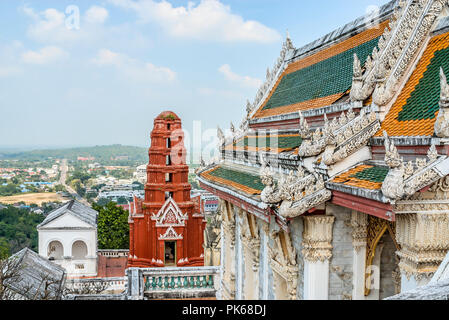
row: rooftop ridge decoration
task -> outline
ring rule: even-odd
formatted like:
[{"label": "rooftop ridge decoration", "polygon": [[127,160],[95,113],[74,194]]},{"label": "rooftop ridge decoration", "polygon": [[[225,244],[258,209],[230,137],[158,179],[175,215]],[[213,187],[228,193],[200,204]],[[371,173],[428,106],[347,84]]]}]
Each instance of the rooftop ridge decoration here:
[{"label": "rooftop ridge decoration", "polygon": [[279,214],[284,218],[293,218],[298,216],[317,205],[329,200],[331,196],[331,192],[326,189],[323,177],[315,172],[307,174],[300,164],[295,171],[291,170],[288,175],[281,174],[279,181],[276,185],[274,178],[274,171],[269,165],[264,157],[261,157],[262,166],[260,170],[261,181],[266,186],[261,194],[261,199],[263,203],[276,207],[279,203]]},{"label": "rooftop ridge decoration", "polygon": [[300,134],[305,139],[298,150],[298,156],[303,157],[317,156],[324,151],[323,160],[326,165],[331,165],[341,160],[354,152],[361,147],[367,144],[369,140],[380,128],[380,123],[374,110],[370,114],[366,114],[365,109],[362,108],[360,113],[357,117],[353,111],[351,106],[347,113],[342,112],[339,118],[335,118],[329,122],[326,115],[324,117],[324,125],[323,129],[319,128],[313,132],[307,131],[308,127],[307,122],[301,114],[300,127]]},{"label": "rooftop ridge decoration", "polygon": [[272,70],[268,68],[267,69],[265,82],[261,86],[257,92],[256,96],[253,102],[247,101],[246,112],[247,110],[247,115],[244,120],[242,124],[247,123],[242,127],[246,129],[249,124],[249,120],[259,108],[273,88],[277,81],[280,76],[285,68],[285,62],[293,55],[295,51],[295,47],[294,47],[288,31],[279,56]]},{"label": "rooftop ridge decoration", "polygon": [[427,156],[429,162],[424,158],[417,158],[414,162],[410,161],[405,163],[399,154],[397,149],[394,144],[389,138],[385,130],[384,133],[386,154],[385,155],[385,162],[390,168],[389,172],[384,181],[381,189],[384,196],[388,198],[390,203],[394,204],[396,200],[400,200],[411,196],[420,190],[430,185],[441,178],[445,176],[449,173],[449,160],[447,156],[439,156],[434,143],[429,149]]},{"label": "rooftop ridge decoration", "polygon": [[373,111],[368,115],[365,113],[365,109],[361,109],[359,116],[357,118],[352,112],[351,108],[348,113],[348,119],[352,119],[345,125],[344,125],[334,133],[330,132],[331,134],[335,135],[335,139],[329,139],[330,143],[326,147],[323,157],[323,162],[327,165],[332,165],[344,159],[359,149],[367,144],[380,128],[380,122],[377,118],[377,114]]},{"label": "rooftop ridge decoration", "polygon": [[447,83],[447,79],[443,69],[441,66],[440,71],[440,79],[441,87],[440,100],[439,104],[440,108],[439,113],[434,126],[435,135],[441,138],[449,138],[449,84]]},{"label": "rooftop ridge decoration", "polygon": [[395,9],[388,28],[386,28],[378,43],[378,47],[373,49],[372,56],[368,58],[363,68],[360,64],[360,60],[355,55],[354,60],[354,69],[353,82],[350,97],[351,101],[365,101],[372,93],[373,103],[379,106],[385,106],[390,102],[398,88],[399,83],[405,72],[410,62],[417,52],[419,48],[424,42],[425,37],[429,34],[436,19],[443,9],[443,6],[449,1],[445,0],[401,0]]}]

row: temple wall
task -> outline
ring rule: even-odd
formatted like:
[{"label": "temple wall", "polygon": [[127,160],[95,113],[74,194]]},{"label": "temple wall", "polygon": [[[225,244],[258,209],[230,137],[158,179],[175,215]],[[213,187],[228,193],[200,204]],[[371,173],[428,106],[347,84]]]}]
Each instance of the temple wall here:
[{"label": "temple wall", "polygon": [[302,250],[303,232],[304,228],[303,219],[298,218],[293,220],[292,221],[290,227],[291,227],[292,239],[292,243],[295,249],[296,249],[299,275],[298,280],[297,295],[297,299],[302,300],[304,297],[304,260]]},{"label": "temple wall", "polygon": [[353,263],[353,248],[350,222],[351,218],[351,210],[346,208],[327,203],[326,208],[326,214],[335,216],[335,220],[333,228],[333,234],[332,247],[333,245],[332,257],[330,263],[329,286],[329,300],[347,300],[352,299],[352,291],[353,287],[352,283]]},{"label": "temple wall", "polygon": [[397,265],[395,257],[396,247],[388,232],[382,236],[380,241],[383,243],[383,247],[381,255],[380,274],[380,299],[383,299],[392,296],[396,294],[395,283],[393,276],[393,272],[396,269]]}]

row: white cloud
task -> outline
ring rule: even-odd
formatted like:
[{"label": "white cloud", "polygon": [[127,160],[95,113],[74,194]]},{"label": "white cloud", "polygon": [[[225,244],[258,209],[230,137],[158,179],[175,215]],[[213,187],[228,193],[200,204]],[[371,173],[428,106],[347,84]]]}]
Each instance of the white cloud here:
[{"label": "white cloud", "polygon": [[54,62],[60,61],[68,57],[68,53],[62,49],[58,47],[52,46],[42,48],[38,51],[27,51],[22,54],[22,61],[29,64],[46,64]]},{"label": "white cloud", "polygon": [[92,6],[85,14],[85,18],[88,23],[96,24],[100,23],[101,24],[105,22],[109,15],[108,11],[105,8],[97,6]]},{"label": "white cloud", "polygon": [[[25,6],[20,9],[25,15],[31,18],[32,22],[28,28],[27,35],[34,40],[45,43],[57,43],[61,45],[66,45],[70,43],[96,39],[104,32],[100,26],[105,22],[109,15],[108,11],[104,7],[94,6],[90,7],[80,19],[80,21],[71,21],[71,16],[63,12],[53,8],[49,8],[41,12],[37,12],[31,7]],[[74,23],[78,24],[80,28],[70,28],[67,26]]]},{"label": "white cloud", "polygon": [[129,57],[124,54],[114,52],[107,49],[101,49],[95,58],[91,62],[100,67],[106,67],[108,66],[113,67],[128,78],[133,80],[155,82],[173,82],[176,78],[176,73],[167,67],[159,67],[147,62],[147,63],[136,60]]},{"label": "white cloud", "polygon": [[224,64],[226,65],[223,65],[217,70],[224,75],[226,79],[232,82],[234,82],[242,86],[253,88],[258,88],[262,85],[262,81],[261,80],[256,78],[252,78],[248,76],[242,76],[237,74],[232,71],[230,66],[228,64]]},{"label": "white cloud", "polygon": [[242,17],[231,12],[231,8],[217,0],[202,0],[196,7],[193,2],[189,2],[187,6],[172,7],[172,4],[165,0],[158,2],[151,0],[109,0],[109,2],[117,6],[135,11],[142,23],[155,22],[164,28],[166,32],[175,37],[203,40],[209,40],[227,42],[241,41],[248,42],[269,43],[277,41],[281,38],[280,34],[276,31],[256,21],[246,20]]}]

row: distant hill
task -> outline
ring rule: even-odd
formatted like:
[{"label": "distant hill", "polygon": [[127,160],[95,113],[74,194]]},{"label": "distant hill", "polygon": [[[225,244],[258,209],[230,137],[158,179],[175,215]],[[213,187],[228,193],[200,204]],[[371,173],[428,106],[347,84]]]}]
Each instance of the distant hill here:
[{"label": "distant hill", "polygon": [[94,160],[102,163],[113,162],[133,161],[145,163],[148,161],[148,152],[147,148],[131,146],[115,145],[111,145],[107,146],[82,147],[62,149],[47,149],[28,151],[15,152],[13,151],[0,151],[0,159],[9,160],[25,160],[36,161],[45,160],[50,158],[76,160],[80,157],[87,158],[96,158]]}]

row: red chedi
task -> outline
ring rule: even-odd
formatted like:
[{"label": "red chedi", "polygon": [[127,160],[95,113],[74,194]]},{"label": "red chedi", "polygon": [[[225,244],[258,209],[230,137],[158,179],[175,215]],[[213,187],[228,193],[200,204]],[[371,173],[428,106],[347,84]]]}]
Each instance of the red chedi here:
[{"label": "red chedi", "polygon": [[203,214],[196,212],[194,203],[190,197],[191,186],[188,182],[188,176],[189,168],[186,164],[186,150],[184,144],[184,137],[180,118],[172,112],[162,112],[154,121],[154,128],[151,134],[151,146],[149,150],[149,163],[147,167],[147,182],[145,186],[145,201],[136,197],[130,207],[129,223],[130,227],[130,249],[128,261],[128,267],[152,267],[177,266],[204,266],[203,250],[204,232],[206,222]]}]

